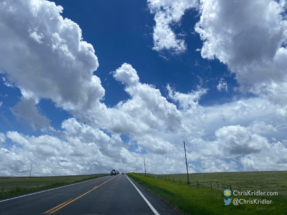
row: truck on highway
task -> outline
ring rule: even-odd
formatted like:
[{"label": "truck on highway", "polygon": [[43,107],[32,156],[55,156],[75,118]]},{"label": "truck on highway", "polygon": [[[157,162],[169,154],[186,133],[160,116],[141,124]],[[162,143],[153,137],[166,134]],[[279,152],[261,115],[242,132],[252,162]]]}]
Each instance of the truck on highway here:
[{"label": "truck on highway", "polygon": [[111,173],[111,175],[118,175],[120,173],[118,171],[114,170],[112,170]]}]

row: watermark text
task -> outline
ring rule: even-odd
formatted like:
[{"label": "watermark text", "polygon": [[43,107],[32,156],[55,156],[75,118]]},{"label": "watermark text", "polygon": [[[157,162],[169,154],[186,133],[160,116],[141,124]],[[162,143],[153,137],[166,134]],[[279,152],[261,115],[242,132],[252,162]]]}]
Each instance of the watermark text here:
[{"label": "watermark text", "polygon": [[278,196],[278,192],[263,192],[259,190],[255,191],[250,190],[246,191],[242,191],[234,190],[233,193],[234,196]]},{"label": "watermark text", "polygon": [[254,204],[256,205],[261,204],[263,205],[268,204],[266,205],[272,204],[272,200],[262,199],[248,199],[250,200],[242,199],[238,199],[236,198],[232,200],[233,205],[238,206],[236,205],[247,204]]}]

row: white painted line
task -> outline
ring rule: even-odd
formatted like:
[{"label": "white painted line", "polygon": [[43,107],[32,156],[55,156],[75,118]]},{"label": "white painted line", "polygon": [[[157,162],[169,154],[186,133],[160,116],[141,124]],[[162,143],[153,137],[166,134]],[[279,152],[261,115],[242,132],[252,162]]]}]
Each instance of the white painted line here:
[{"label": "white painted line", "polygon": [[81,182],[80,182],[73,184],[62,186],[50,189],[37,192],[29,194],[16,197],[3,200],[0,201],[0,203],[3,202],[16,199],[24,197],[33,195],[41,193],[50,191],[66,187],[72,186],[78,184],[79,184],[93,180],[95,180],[106,177],[108,176],[103,176],[105,177],[101,177],[94,179],[89,180]]},{"label": "white painted line", "polygon": [[160,215],[157,211],[145,197],[135,185],[129,178],[125,175],[127,178],[132,184],[139,193],[141,196],[145,201],[154,213],[156,215]]}]

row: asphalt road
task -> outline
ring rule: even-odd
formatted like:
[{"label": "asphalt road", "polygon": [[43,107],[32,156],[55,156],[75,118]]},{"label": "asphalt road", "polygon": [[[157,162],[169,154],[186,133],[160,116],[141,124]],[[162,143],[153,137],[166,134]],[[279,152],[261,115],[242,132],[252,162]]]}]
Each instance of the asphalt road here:
[{"label": "asphalt road", "polygon": [[120,175],[116,176],[110,176],[99,178],[65,187],[48,191],[20,197],[21,198],[13,198],[9,200],[0,200],[0,215],[36,215],[40,214],[67,215],[142,215],[140,214],[151,215],[157,214],[164,215],[180,215],[168,204],[160,199],[133,180],[124,175]]}]

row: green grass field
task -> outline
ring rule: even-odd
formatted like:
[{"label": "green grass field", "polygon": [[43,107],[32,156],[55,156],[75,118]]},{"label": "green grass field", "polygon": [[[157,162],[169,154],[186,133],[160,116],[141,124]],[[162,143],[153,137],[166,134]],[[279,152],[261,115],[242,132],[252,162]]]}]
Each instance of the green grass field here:
[{"label": "green grass field", "polygon": [[[203,187],[211,189],[211,184],[213,190],[222,191],[226,189],[230,189],[230,184],[233,191],[234,190],[238,190],[242,191],[251,190],[259,190],[263,192],[278,192],[280,196],[272,198],[273,199],[279,201],[287,202],[287,171],[264,171],[260,172],[235,172],[213,173],[199,173],[189,174],[190,186],[196,186]],[[155,177],[161,179],[165,179],[174,181],[178,183],[187,183],[187,174],[173,174],[159,175],[147,174],[148,176]]]},{"label": "green grass field", "polygon": [[[142,174],[127,174],[149,189],[160,197],[166,200],[181,211],[187,214],[280,214],[287,215],[287,172],[279,171],[277,172],[240,172],[218,173],[198,173],[189,175],[191,184],[187,185],[186,174],[164,175],[159,175],[147,174],[147,177]],[[269,192],[277,191],[279,195],[275,197],[253,197],[231,196],[230,198],[246,199],[247,200],[252,198],[272,200],[272,205],[243,205],[235,206],[231,204],[225,207],[223,200],[228,198],[223,196],[223,191],[230,188],[230,184],[233,191],[234,190],[244,191],[251,190],[257,190]],[[197,187],[197,182],[198,181],[199,187]],[[210,183],[212,183],[212,191],[211,187]]]},{"label": "green grass field", "polygon": [[96,174],[92,175],[86,175],[68,176],[64,176],[42,177],[0,177],[0,199],[7,198],[28,193],[52,188],[79,182],[109,175],[107,174]]}]

